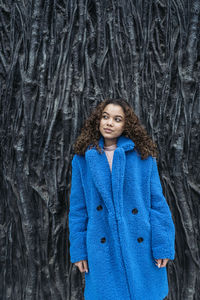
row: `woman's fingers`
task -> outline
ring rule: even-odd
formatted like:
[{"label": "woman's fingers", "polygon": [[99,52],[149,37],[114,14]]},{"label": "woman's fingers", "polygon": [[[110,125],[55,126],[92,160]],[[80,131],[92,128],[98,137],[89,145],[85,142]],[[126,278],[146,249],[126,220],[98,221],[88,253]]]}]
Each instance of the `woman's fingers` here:
[{"label": "woman's fingers", "polygon": [[73,263],[79,268],[80,273],[81,272],[88,272],[88,267],[87,260],[82,260],[78,262]]},{"label": "woman's fingers", "polygon": [[162,262],[161,267],[165,267],[169,259],[163,259]]},{"label": "woman's fingers", "polygon": [[157,263],[156,264],[159,268],[164,267],[165,267],[169,259],[165,258],[167,259],[155,259],[155,260]]},{"label": "woman's fingers", "polygon": [[84,271],[88,273],[88,265],[87,260],[83,260],[84,270]]},{"label": "woman's fingers", "polygon": [[161,265],[162,259],[155,259],[157,267],[159,267],[160,269]]},{"label": "woman's fingers", "polygon": [[83,272],[83,266],[82,261],[78,261],[80,262],[76,262],[75,264],[78,268],[80,272]]},{"label": "woman's fingers", "polygon": [[83,261],[81,261],[80,266],[80,272],[84,272],[84,268]]}]

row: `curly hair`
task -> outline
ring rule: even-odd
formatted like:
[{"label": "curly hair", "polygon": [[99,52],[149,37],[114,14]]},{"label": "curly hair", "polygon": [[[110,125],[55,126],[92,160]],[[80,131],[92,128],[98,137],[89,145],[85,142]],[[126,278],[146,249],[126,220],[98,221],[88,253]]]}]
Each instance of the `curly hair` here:
[{"label": "curly hair", "polygon": [[110,99],[108,98],[99,103],[96,107],[91,113],[88,119],[86,119],[82,128],[80,134],[77,138],[73,146],[74,150],[74,154],[84,155],[87,148],[91,149],[92,147],[96,147],[97,151],[102,154],[102,150],[99,146],[98,141],[101,136],[101,134],[99,130],[100,122],[104,108],[109,104],[121,105],[125,115],[125,121],[124,130],[122,134],[126,137],[130,138],[135,143],[135,147],[137,151],[140,155],[142,159],[146,159],[150,155],[158,159],[158,152],[156,143],[151,139],[146,130],[140,122],[138,118],[130,104],[124,99]]}]

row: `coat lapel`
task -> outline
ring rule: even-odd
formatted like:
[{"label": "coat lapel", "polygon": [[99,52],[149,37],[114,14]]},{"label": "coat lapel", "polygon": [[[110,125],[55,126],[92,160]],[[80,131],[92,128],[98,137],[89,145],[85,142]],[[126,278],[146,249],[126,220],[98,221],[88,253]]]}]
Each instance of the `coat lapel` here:
[{"label": "coat lapel", "polygon": [[[95,148],[89,149],[89,146],[85,154],[86,162],[90,170],[94,183],[104,202],[107,208],[109,213],[116,216],[117,218],[120,217],[120,212],[122,212],[123,206],[123,188],[126,159],[125,151],[133,150],[135,144],[131,139],[122,135],[117,138],[117,147],[114,153],[112,167],[112,175],[111,173],[108,161],[104,149],[102,154],[98,153],[98,152]],[[104,139],[102,135],[99,140],[99,145],[103,150],[104,143]]]}]

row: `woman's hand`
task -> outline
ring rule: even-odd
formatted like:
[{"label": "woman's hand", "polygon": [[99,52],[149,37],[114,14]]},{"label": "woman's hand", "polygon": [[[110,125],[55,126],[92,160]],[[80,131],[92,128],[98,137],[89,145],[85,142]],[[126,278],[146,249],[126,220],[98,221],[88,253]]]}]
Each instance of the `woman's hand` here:
[{"label": "woman's hand", "polygon": [[87,272],[88,274],[88,265],[87,260],[82,260],[78,262],[73,263],[79,268],[80,273],[81,272]]},{"label": "woman's hand", "polygon": [[165,258],[166,259],[155,259],[157,263],[156,265],[160,268],[161,267],[165,267],[169,259]]}]

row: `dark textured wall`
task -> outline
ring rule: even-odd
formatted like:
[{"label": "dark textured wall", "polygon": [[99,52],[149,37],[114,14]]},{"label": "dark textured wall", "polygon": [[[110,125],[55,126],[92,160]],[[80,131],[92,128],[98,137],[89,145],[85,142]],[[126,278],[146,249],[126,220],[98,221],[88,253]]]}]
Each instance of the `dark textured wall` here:
[{"label": "dark textured wall", "polygon": [[167,265],[170,287],[169,300],[199,300],[200,290],[200,238],[199,234],[200,202],[200,125],[200,0],[114,0],[110,1],[90,0],[35,0],[31,1],[1,0],[0,6],[0,182],[0,299],[25,300],[69,300],[81,299],[84,286],[84,276],[69,262],[69,250],[67,216],[68,211],[71,171],[72,145],[85,119],[95,105],[105,97],[124,96],[132,105],[148,132],[158,144],[160,153],[159,170],[164,192],[172,212],[176,228],[176,258]]}]

